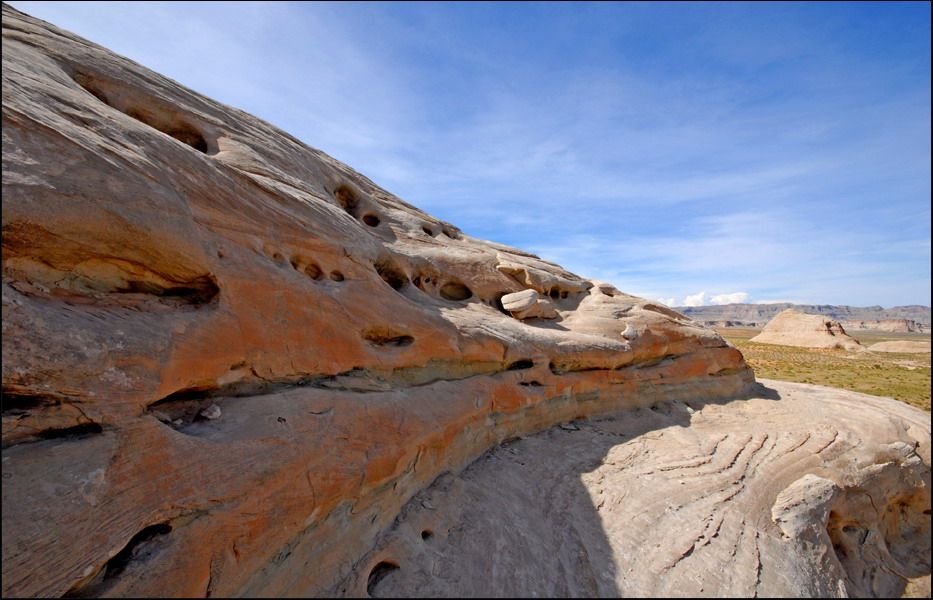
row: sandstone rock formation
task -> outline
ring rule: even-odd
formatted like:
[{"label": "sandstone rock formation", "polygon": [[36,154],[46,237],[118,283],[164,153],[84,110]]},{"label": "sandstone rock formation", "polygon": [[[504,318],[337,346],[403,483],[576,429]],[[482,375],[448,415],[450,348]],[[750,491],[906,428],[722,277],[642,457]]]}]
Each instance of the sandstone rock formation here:
[{"label": "sandstone rock formation", "polygon": [[677,402],[620,413],[609,419],[574,421],[574,428],[557,428],[500,446],[457,475],[445,475],[409,502],[363,563],[384,565],[372,579],[362,572],[348,579],[348,592],[386,597],[489,596],[562,597],[773,597],[900,596],[904,579],[930,572],[930,491],[928,414],[892,400],[811,385],[767,381],[753,399],[723,403]]},{"label": "sandstone rock formation", "polygon": [[[393,558],[378,552],[405,504],[447,472],[454,476],[490,447],[564,422],[639,409],[669,411],[681,404],[724,406],[751,393],[752,374],[735,348],[681,314],[578,276],[521,250],[475,239],[407,204],[342,164],[250,115],[209,100],[120,56],[3,5],[3,275],[2,590],[4,596],[255,596],[359,594],[390,580]],[[883,464],[874,450],[853,454],[852,483],[868,472],[902,474],[903,508],[886,517],[889,529],[930,526],[915,478],[929,482],[929,417],[917,412],[882,416],[888,405],[866,403],[866,411],[890,424],[864,434],[866,447],[895,444]],[[553,307],[555,318],[521,317],[503,307],[503,298],[529,290]],[[813,473],[837,485],[831,504],[845,495],[850,480],[801,460],[781,474],[788,483]],[[838,573],[804,569],[786,558],[789,577],[821,590]],[[808,532],[790,529],[787,548],[803,557],[813,548]],[[720,498],[721,479],[696,480],[696,498]],[[892,553],[917,551],[911,535],[892,536]],[[773,530],[771,515],[751,512],[745,518]],[[763,505],[773,503],[784,488],[765,487]],[[871,554],[863,564],[880,570],[888,558]],[[637,468],[666,472],[668,465],[654,459]],[[764,567],[742,563],[737,579]],[[862,580],[855,576],[843,589],[856,593]],[[725,420],[741,430],[747,414]],[[825,527],[814,507],[813,527]]]},{"label": "sandstone rock formation", "polygon": [[931,353],[931,345],[930,341],[886,341],[875,343],[868,347],[868,350],[875,352],[908,353]]},{"label": "sandstone rock formation", "polygon": [[760,343],[815,348],[835,348],[855,351],[865,349],[858,341],[846,334],[844,329],[838,322],[832,321],[818,315],[810,315],[799,312],[792,309],[788,309],[780,313],[765,326],[761,333],[754,337],[750,341]]}]

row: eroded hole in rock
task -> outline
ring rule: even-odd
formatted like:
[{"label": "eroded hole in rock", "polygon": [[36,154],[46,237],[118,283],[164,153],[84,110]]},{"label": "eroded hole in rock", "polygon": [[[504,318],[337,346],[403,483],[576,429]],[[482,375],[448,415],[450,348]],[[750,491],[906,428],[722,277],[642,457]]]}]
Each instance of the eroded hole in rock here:
[{"label": "eroded hole in rock", "polygon": [[201,134],[191,126],[186,126],[165,131],[168,135],[176,139],[202,153],[207,153],[208,149],[207,142]]},{"label": "eroded hole in rock", "polygon": [[432,538],[433,537],[433,533],[430,529],[426,529],[421,531],[421,539],[426,541]]},{"label": "eroded hole in rock", "polygon": [[160,523],[145,528],[133,536],[127,544],[119,553],[109,560],[106,566],[105,578],[118,576],[124,571],[131,561],[148,558],[145,546],[149,541],[159,536],[166,535],[172,531],[171,525],[167,523]]},{"label": "eroded hole in rock", "polygon": [[[196,421],[202,420],[201,413],[212,403],[211,399],[219,393],[218,387],[199,387],[180,390],[148,405],[146,411],[163,423],[176,429],[186,426]],[[232,395],[236,389],[230,389]]]},{"label": "eroded hole in rock", "polygon": [[179,114],[177,109],[168,105],[162,105],[157,101],[145,98],[139,92],[134,92],[114,83],[88,74],[79,72],[74,74],[74,81],[86,91],[105,104],[158,131],[170,136],[202,153],[208,153],[209,145],[201,131]]},{"label": "eroded hole in rock", "polygon": [[558,299],[560,296],[560,290],[557,288],[552,288],[549,292],[548,294],[550,298],[554,299]]},{"label": "eroded hole in rock", "polygon": [[343,274],[339,271],[335,271],[330,272],[329,277],[330,279],[336,282],[340,282],[344,281],[345,278]]},{"label": "eroded hole in rock", "polygon": [[302,272],[313,280],[317,281],[323,278],[324,273],[320,266],[316,262],[300,255],[295,255],[291,257],[290,262],[291,266],[297,271]]},{"label": "eroded hole in rock", "polygon": [[128,281],[125,289],[117,290],[129,293],[144,293],[162,297],[176,298],[193,305],[208,304],[219,292],[219,288],[212,276],[203,276],[181,285],[164,287],[156,283],[144,281]]},{"label": "eroded hole in rock", "polygon": [[310,263],[303,268],[304,273],[314,280],[319,280],[323,277],[323,272],[319,266],[313,263]]},{"label": "eroded hole in rock", "polygon": [[10,392],[4,391],[2,395],[2,413],[4,416],[11,415],[24,414],[32,410],[46,406],[58,404],[58,401],[50,397],[37,394],[29,394]]},{"label": "eroded hole in rock", "polygon": [[121,576],[130,564],[137,562],[141,563],[147,560],[159,551],[163,545],[163,537],[172,531],[172,526],[167,522],[149,526],[143,529],[133,536],[126,545],[101,568],[96,575],[80,582],[65,593],[62,597],[69,598],[90,598],[102,596],[115,582],[113,580]]},{"label": "eroded hole in rock", "polygon": [[428,294],[434,295],[438,294],[437,286],[440,281],[441,274],[436,269],[429,265],[421,265],[412,274],[411,283],[422,291]]},{"label": "eroded hole in rock", "polygon": [[357,193],[350,187],[344,184],[337,187],[334,191],[334,197],[338,204],[348,213],[352,216],[355,216],[359,202]]},{"label": "eroded hole in rock", "polygon": [[446,236],[451,239],[459,239],[460,235],[458,231],[450,227],[442,227],[442,233]]},{"label": "eroded hole in rock", "polygon": [[442,298],[453,301],[461,301],[466,300],[472,297],[472,291],[465,285],[459,282],[452,281],[446,283],[440,288],[439,292]]},{"label": "eroded hole in rock", "polygon": [[149,405],[149,408],[154,408],[159,406],[176,402],[186,402],[194,400],[202,400],[210,397],[215,390],[210,387],[199,387],[195,388],[187,388],[173,393]]},{"label": "eroded hole in rock", "polygon": [[399,291],[408,283],[408,279],[401,269],[388,261],[380,261],[373,266],[381,278],[394,290]]},{"label": "eroded hole in rock", "polygon": [[362,217],[363,222],[367,225],[371,227],[376,227],[380,224],[380,220],[375,214],[368,213]]},{"label": "eroded hole in rock", "polygon": [[508,365],[506,369],[510,371],[530,369],[534,366],[534,362],[529,359],[523,359],[521,360],[515,361]]},{"label": "eroded hole in rock", "polygon": [[526,387],[542,387],[541,383],[535,380],[531,381],[525,382],[524,381],[519,383],[519,385]]},{"label": "eroded hole in rock", "polygon": [[562,299],[566,299],[568,296],[569,295],[567,291],[565,290],[564,290],[560,292],[560,298]]},{"label": "eroded hole in rock", "polygon": [[75,74],[74,81],[86,91],[105,104],[109,106],[112,105],[104,92],[102,92],[89,76],[82,74]]},{"label": "eroded hole in rock", "polygon": [[433,237],[435,232],[431,229],[425,226],[426,227],[422,227],[422,231],[427,235]]},{"label": "eroded hole in rock", "polygon": [[[85,248],[78,248],[69,254],[56,253],[41,246],[22,244],[15,227],[4,228],[4,253],[3,276],[11,280],[14,288],[27,295],[48,298],[86,297],[96,303],[116,303],[123,306],[148,300],[143,296],[152,296],[161,299],[161,304],[198,306],[212,302],[220,290],[214,275],[206,274],[180,281],[167,277],[136,262],[113,257],[81,255]],[[119,300],[116,295],[132,295]]]},{"label": "eroded hole in rock", "polygon": [[367,592],[370,597],[376,597],[376,589],[379,583],[392,573],[400,568],[397,564],[389,561],[382,561],[373,567],[368,577],[367,584]]},{"label": "eroded hole in rock", "polygon": [[208,145],[203,135],[189,123],[166,115],[158,115],[155,111],[144,108],[131,108],[123,112],[129,116],[203,153],[207,153]]},{"label": "eroded hole in rock", "polygon": [[64,428],[52,428],[41,431],[36,434],[39,438],[47,440],[54,439],[81,439],[93,435],[102,433],[103,429],[100,424],[94,423],[83,423],[75,426]]},{"label": "eroded hole in rock", "polygon": [[385,328],[375,328],[364,331],[362,335],[368,341],[379,346],[390,346],[401,347],[411,345],[414,341],[414,337]]},{"label": "eroded hole in rock", "polygon": [[508,293],[499,293],[493,298],[491,302],[491,306],[495,307],[501,313],[511,317],[511,313],[505,309],[502,303],[502,298]]}]

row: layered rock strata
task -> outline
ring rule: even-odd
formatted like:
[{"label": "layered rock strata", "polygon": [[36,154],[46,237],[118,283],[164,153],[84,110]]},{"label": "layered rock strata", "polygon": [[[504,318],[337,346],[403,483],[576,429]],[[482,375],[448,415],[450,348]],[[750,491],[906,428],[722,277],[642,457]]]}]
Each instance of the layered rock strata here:
[{"label": "layered rock strata", "polygon": [[[393,570],[390,562],[374,553],[409,500],[448,472],[454,475],[492,447],[564,422],[678,403],[722,403],[752,394],[752,375],[736,348],[677,312],[585,279],[520,250],[477,239],[408,205],[353,170],[248,114],[214,102],[87,41],[3,6],[3,550],[4,596],[257,596],[361,594]],[[505,309],[503,298],[532,290],[542,315]],[[893,425],[904,444],[917,435],[909,425]],[[808,474],[801,464],[793,480]]]},{"label": "layered rock strata", "polygon": [[[395,197],[355,171],[246,113],[221,105],[85,40],[3,6],[3,595],[319,595],[348,573],[409,498],[445,471],[456,471],[498,442],[570,419],[677,398],[726,398],[742,392],[753,377],[736,348],[676,312],[579,277],[524,251],[473,238]],[[546,301],[555,314],[517,319],[502,307],[501,297],[530,290]],[[640,334],[623,339],[626,327]]]}]

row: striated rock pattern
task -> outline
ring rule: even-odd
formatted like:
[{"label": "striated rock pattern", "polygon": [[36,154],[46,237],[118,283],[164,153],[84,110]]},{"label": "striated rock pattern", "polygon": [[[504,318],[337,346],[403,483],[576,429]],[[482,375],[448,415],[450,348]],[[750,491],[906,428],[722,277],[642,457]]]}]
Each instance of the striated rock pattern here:
[{"label": "striated rock pattern", "polygon": [[[112,52],[3,5],[3,596],[243,596],[361,594],[390,580],[393,564],[374,554],[405,504],[445,473],[455,474],[497,444],[573,420],[677,402],[724,402],[749,395],[753,376],[737,350],[682,314],[585,279],[521,250],[475,239],[405,203],[344,165],[254,117],[207,99]],[[889,417],[902,442],[910,446],[916,427],[905,417]],[[535,303],[512,313],[502,300],[512,294],[535,292]],[[914,508],[890,519],[897,526],[915,522]],[[929,472],[929,452],[921,466],[905,463],[903,473]],[[795,480],[811,472],[805,464],[789,469]],[[818,572],[790,576],[820,579]]]},{"label": "striated rock pattern", "polygon": [[606,597],[899,597],[906,580],[930,573],[930,415],[892,400],[811,385],[766,381],[752,399],[727,402],[677,402],[624,412],[608,419],[576,421],[497,447],[461,473],[442,477],[406,505],[397,523],[382,536],[364,564],[384,565],[370,576],[362,572],[349,580],[348,591],[385,597],[479,596]]},{"label": "striated rock pattern", "polygon": [[853,351],[865,350],[863,346],[855,339],[848,335],[838,322],[829,320],[819,315],[810,315],[799,312],[792,309],[788,309],[775,316],[758,335],[750,339],[750,341],[760,343],[815,348],[835,348]]}]

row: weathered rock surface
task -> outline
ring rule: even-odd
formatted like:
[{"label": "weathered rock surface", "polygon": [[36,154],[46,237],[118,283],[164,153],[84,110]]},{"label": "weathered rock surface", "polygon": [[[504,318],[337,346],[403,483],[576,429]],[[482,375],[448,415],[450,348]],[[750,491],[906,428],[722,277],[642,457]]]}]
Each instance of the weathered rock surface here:
[{"label": "weathered rock surface", "polygon": [[[443,473],[456,473],[493,446],[567,421],[677,402],[713,403],[747,395],[753,376],[736,349],[679,313],[580,277],[520,250],[473,238],[405,203],[346,166],[250,115],[209,100],[122,57],[3,5],[3,279],[2,590],[4,596],[217,596],[354,594],[392,570],[371,553],[406,503]],[[554,308],[556,318],[520,320],[503,308],[502,297],[532,289]],[[795,480],[809,473],[805,465],[789,469]]]},{"label": "weathered rock surface", "polygon": [[758,335],[750,339],[750,341],[760,343],[813,348],[835,348],[854,351],[864,350],[863,346],[855,339],[848,335],[839,323],[818,315],[808,315],[792,309],[788,309],[780,313],[771,320]]},{"label": "weathered rock surface", "polygon": [[601,597],[782,597],[899,596],[906,581],[930,572],[930,414],[896,401],[812,385],[767,381],[751,399],[727,402],[671,403],[620,413],[611,418],[576,421],[574,430],[556,428],[495,448],[458,475],[444,475],[406,505],[398,522],[383,535],[362,566],[384,565],[372,580],[364,570],[347,580],[347,593],[387,597],[480,596]]},{"label": "weathered rock surface", "polygon": [[931,341],[887,341],[873,344],[867,348],[871,351],[876,352],[907,353],[931,353]]},{"label": "weathered rock surface", "polygon": [[[753,378],[737,350],[680,314],[589,281],[519,250],[475,239],[407,204],[349,168],[249,115],[205,98],[108,51],[3,6],[3,595],[269,595],[322,593],[350,571],[406,500],[445,470],[457,471],[497,442],[574,418],[672,398],[727,397],[740,393]],[[553,320],[517,320],[501,307],[500,297],[531,289],[554,308]],[[630,341],[619,334],[631,324],[645,333]]]}]

